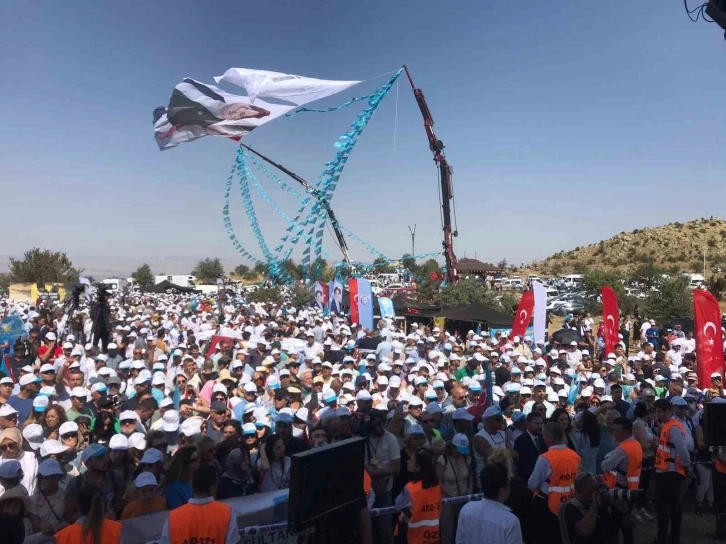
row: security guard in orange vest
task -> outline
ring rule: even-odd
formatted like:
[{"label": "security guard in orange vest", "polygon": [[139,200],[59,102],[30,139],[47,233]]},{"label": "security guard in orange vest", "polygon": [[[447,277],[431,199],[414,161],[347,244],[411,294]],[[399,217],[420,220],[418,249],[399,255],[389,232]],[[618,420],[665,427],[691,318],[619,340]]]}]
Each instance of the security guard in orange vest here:
[{"label": "security guard in orange vest", "polygon": [[682,397],[677,396],[670,399],[658,399],[654,404],[656,417],[661,425],[661,429],[656,452],[655,471],[655,487],[657,528],[657,543],[665,544],[668,539],[670,522],[670,544],[680,543],[682,520],[682,495],[683,483],[686,473],[690,472],[693,478],[690,456],[687,448],[686,435],[687,431],[679,421],[674,418],[671,404],[688,404]]},{"label": "security guard in orange vest", "polygon": [[[395,507],[403,512],[398,523],[403,524],[408,519],[407,544],[440,544],[439,522],[441,510],[442,493],[431,456],[425,452],[419,452],[409,460],[408,469],[413,475],[412,481],[407,484],[395,501]],[[396,534],[399,530],[397,525]]]},{"label": "security guard in orange vest", "polygon": [[528,482],[528,487],[534,494],[534,507],[539,521],[536,542],[543,544],[559,544],[561,540],[559,524],[557,515],[561,506],[570,500],[574,495],[574,481],[580,467],[581,461],[579,455],[567,447],[564,443],[564,436],[562,428],[557,423],[551,422],[545,425],[543,433],[544,441],[549,450],[539,456]]},{"label": "security guard in orange vest", "polygon": [[241,541],[236,519],[228,505],[214,500],[218,479],[216,467],[209,465],[202,465],[195,472],[192,480],[193,498],[189,499],[188,503],[171,511],[162,531],[162,541],[172,544],[203,544],[207,543],[222,544],[237,544]]},{"label": "security guard in orange vest", "polygon": [[632,432],[633,426],[631,421],[621,416],[612,423],[612,434],[615,441],[619,443],[618,447],[606,455],[601,464],[604,483],[611,489],[618,488],[622,489],[635,490],[639,488],[643,457],[642,445],[633,437]]},{"label": "security guard in orange vest", "polygon": [[90,484],[82,487],[77,496],[77,503],[81,515],[77,521],[56,533],[55,538],[56,544],[94,544],[97,535],[99,544],[120,544],[122,535],[122,525],[116,521],[105,519],[105,501],[101,489],[94,485]]},{"label": "security guard in orange vest", "polygon": [[[619,443],[618,447],[606,455],[601,464],[604,483],[611,489],[617,488],[631,490],[639,489],[643,457],[642,445],[632,435],[633,426],[632,421],[621,416],[612,423],[612,435],[615,441]],[[613,528],[618,528],[623,534],[623,544],[631,544],[634,540],[632,521],[630,514],[630,503],[623,501],[619,501],[616,508],[611,508],[612,524]]]}]

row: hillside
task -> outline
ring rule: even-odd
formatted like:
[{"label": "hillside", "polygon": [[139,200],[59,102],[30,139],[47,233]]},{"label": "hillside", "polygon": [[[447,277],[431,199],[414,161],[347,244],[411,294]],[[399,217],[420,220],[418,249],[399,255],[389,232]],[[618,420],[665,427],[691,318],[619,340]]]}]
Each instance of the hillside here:
[{"label": "hillside", "polygon": [[644,263],[650,263],[664,268],[673,274],[681,272],[701,272],[703,268],[703,252],[706,251],[706,265],[709,272],[718,267],[726,271],[726,221],[712,217],[711,219],[698,219],[684,223],[676,222],[657,227],[648,227],[627,232],[622,232],[610,238],[591,245],[557,253],[542,261],[531,263],[523,268],[547,275],[555,275],[580,272],[587,268],[598,267],[614,270],[626,271]]}]

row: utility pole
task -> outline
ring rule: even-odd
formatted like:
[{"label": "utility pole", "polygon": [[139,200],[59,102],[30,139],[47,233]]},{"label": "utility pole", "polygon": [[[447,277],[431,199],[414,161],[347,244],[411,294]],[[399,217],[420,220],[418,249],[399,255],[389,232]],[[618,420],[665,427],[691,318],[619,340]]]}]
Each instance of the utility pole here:
[{"label": "utility pole", "polygon": [[411,229],[411,226],[407,226],[410,232],[412,241],[412,250],[411,257],[415,256],[415,240],[416,228],[417,224],[414,224],[413,229]]},{"label": "utility pole", "polygon": [[705,282],[707,277],[706,274],[706,249],[704,246],[703,253],[703,274],[704,280]]}]

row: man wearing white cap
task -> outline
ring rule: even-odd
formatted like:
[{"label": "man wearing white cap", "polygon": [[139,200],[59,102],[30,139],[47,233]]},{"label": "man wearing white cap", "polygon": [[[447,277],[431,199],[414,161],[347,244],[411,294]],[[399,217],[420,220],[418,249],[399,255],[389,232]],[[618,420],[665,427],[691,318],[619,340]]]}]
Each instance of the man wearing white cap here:
[{"label": "man wearing white cap", "polygon": [[19,382],[20,390],[17,395],[13,395],[7,400],[6,404],[13,407],[18,413],[18,425],[22,426],[25,421],[30,414],[33,404],[33,400],[39,391],[41,379],[34,374],[26,374],[20,377]]}]

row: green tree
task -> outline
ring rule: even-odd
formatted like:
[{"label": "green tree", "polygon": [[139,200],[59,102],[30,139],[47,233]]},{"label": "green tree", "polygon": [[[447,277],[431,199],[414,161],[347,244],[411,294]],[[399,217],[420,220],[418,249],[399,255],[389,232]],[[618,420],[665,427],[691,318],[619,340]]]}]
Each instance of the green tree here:
[{"label": "green tree", "polygon": [[726,298],[726,278],[722,277],[717,278],[713,277],[711,281],[707,282],[707,287],[709,291],[713,294],[716,299],[720,301]]},{"label": "green tree", "polygon": [[513,291],[506,291],[499,297],[498,302],[499,306],[501,306],[501,311],[508,314],[513,314],[515,313],[521,299],[521,294],[517,292]]},{"label": "green tree", "polygon": [[254,265],[253,269],[256,273],[264,277],[268,276],[269,274],[269,268],[267,264],[263,262],[258,262]]},{"label": "green tree", "polygon": [[136,269],[137,270],[130,275],[140,287],[146,287],[153,286],[155,279],[150,267],[147,263],[144,263]]},{"label": "green tree", "polygon": [[429,259],[416,268],[415,275],[423,281],[428,278],[434,272],[440,273],[443,269],[435,259]]},{"label": "green tree", "polygon": [[393,272],[394,268],[386,258],[382,257],[377,257],[374,261],[372,265],[373,271],[376,273],[389,273]]},{"label": "green tree", "polygon": [[672,319],[678,317],[688,317],[692,316],[693,305],[692,298],[692,292],[688,287],[686,280],[681,278],[674,279],[664,279],[658,286],[659,292],[654,296],[649,297],[645,306],[647,312],[647,316],[656,320],[658,324],[666,324]]},{"label": "green tree", "polygon": [[649,289],[660,284],[664,278],[662,276],[668,273],[666,269],[650,262],[639,265],[635,268],[630,275],[631,279],[643,284]]},{"label": "green tree", "polygon": [[64,252],[55,252],[45,249],[34,248],[24,253],[23,259],[9,258],[9,272],[10,280],[15,283],[60,282],[76,282],[83,270],[75,268],[70,260]]},{"label": "green tree", "polygon": [[491,293],[482,283],[472,278],[460,280],[454,285],[450,284],[442,288],[439,299],[442,304],[446,304],[450,306],[464,306],[478,302],[484,304],[491,303],[492,298]]},{"label": "green tree", "polygon": [[11,277],[9,273],[0,273],[0,290],[4,291],[8,290],[10,285],[12,282]]},{"label": "green tree", "polygon": [[417,294],[419,301],[424,302],[429,302],[429,303],[438,301],[441,288],[441,282],[438,280],[432,280],[427,277],[422,280],[418,285]]},{"label": "green tree", "polygon": [[197,283],[204,284],[211,284],[216,283],[216,279],[224,276],[224,269],[219,258],[209,259],[211,258],[207,258],[199,262],[191,272],[191,274],[197,277]]},{"label": "green tree", "polygon": [[278,285],[273,287],[265,288],[260,288],[248,294],[247,299],[249,302],[272,303],[282,304],[283,300],[282,290]]},{"label": "green tree", "polygon": [[497,267],[501,269],[506,269],[506,268],[508,265],[506,258],[504,258],[497,263]]},{"label": "green tree", "polygon": [[302,285],[296,285],[290,288],[288,292],[291,304],[298,310],[309,306],[314,298],[314,295],[312,286]]},{"label": "green tree", "polygon": [[406,253],[400,259],[402,267],[410,271],[414,271],[416,267],[416,261],[410,253]]},{"label": "green tree", "polygon": [[293,262],[293,260],[289,259],[282,263],[281,267],[291,276],[295,279],[302,279],[304,275],[304,270],[302,264]]},{"label": "green tree", "polygon": [[235,275],[243,277],[247,276],[251,270],[249,266],[243,264],[239,264],[233,271]]}]

